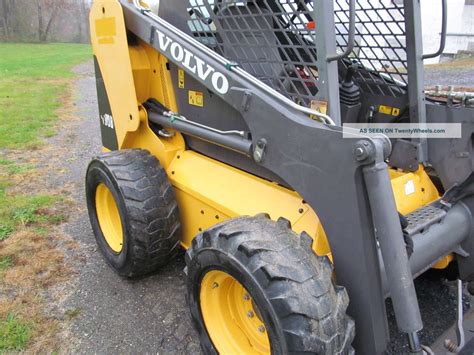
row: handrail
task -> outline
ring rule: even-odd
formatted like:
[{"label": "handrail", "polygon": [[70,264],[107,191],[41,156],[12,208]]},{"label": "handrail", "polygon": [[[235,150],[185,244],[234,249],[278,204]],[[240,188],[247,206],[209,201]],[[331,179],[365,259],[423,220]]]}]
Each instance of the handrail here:
[{"label": "handrail", "polygon": [[218,62],[244,79],[250,82],[278,100],[283,102],[287,105],[305,114],[314,116],[319,118],[321,122],[331,125],[336,125],[331,117],[309,108],[297,104],[273,89],[244,70],[237,66],[233,62],[229,61],[214,51],[170,24],[151,12],[148,8],[144,7],[140,4],[140,0],[133,0],[133,4],[136,9],[156,22],[173,30],[173,32],[183,40],[204,52]]},{"label": "handrail", "polygon": [[354,48],[355,44],[355,25],[356,11],[356,7],[355,0],[349,0],[349,27],[347,47],[343,53],[331,55],[327,57],[327,61],[329,62],[347,57],[351,54]]},{"label": "handrail", "polygon": [[434,58],[442,54],[445,48],[446,43],[447,31],[447,0],[442,0],[442,23],[441,36],[440,45],[437,51],[433,53],[429,54],[426,54],[422,55],[422,60],[427,59]]}]

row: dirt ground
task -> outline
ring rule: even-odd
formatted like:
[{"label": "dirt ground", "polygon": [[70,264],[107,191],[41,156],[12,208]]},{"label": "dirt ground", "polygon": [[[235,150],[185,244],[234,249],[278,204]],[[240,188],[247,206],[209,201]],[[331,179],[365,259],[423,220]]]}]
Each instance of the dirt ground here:
[{"label": "dirt ground", "polygon": [[[171,354],[199,354],[200,349],[196,333],[193,329],[185,302],[185,289],[184,260],[182,255],[155,275],[133,282],[121,279],[106,265],[97,248],[88,220],[84,195],[84,176],[89,159],[100,151],[99,124],[92,62],[74,68],[80,78],[75,82],[73,96],[76,119],[65,123],[57,136],[52,139],[51,144],[58,146],[62,151],[58,169],[51,169],[50,186],[70,186],[73,200],[70,219],[64,226],[64,232],[79,245],[67,255],[75,270],[75,278],[69,285],[63,307],[74,310],[74,316],[63,341],[64,351],[78,353],[148,353]],[[425,328],[421,337],[425,344],[431,344],[454,320],[455,302],[451,284],[423,276],[416,282]],[[406,350],[404,337],[397,333],[392,314],[389,318],[392,340],[388,353],[402,353]]]},{"label": "dirt ground", "polygon": [[98,250],[89,224],[84,195],[84,176],[88,162],[96,154],[100,152],[100,134],[96,98],[95,81],[92,62],[75,68],[75,72],[80,75],[74,86],[75,115],[79,118],[67,125],[55,139],[64,150],[64,169],[61,174],[53,174],[51,183],[56,185],[72,183],[75,206],[73,214],[64,228],[65,233],[79,243],[79,248],[71,256],[77,270],[77,279],[70,297],[64,304],[64,308],[76,310],[76,315],[70,329],[67,349],[76,353],[126,353],[195,354],[200,352],[196,334],[191,326],[185,302],[184,267],[184,258],[180,257],[158,273],[142,280],[132,282],[120,278],[107,266]]}]

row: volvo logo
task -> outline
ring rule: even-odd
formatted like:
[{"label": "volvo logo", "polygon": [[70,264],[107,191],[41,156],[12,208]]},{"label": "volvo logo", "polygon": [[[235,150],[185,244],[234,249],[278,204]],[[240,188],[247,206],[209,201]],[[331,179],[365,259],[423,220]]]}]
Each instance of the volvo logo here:
[{"label": "volvo logo", "polygon": [[174,62],[179,63],[190,72],[198,76],[203,81],[208,81],[210,78],[210,82],[215,91],[220,94],[226,94],[229,89],[229,83],[227,78],[222,73],[215,70],[215,68],[206,63],[200,58],[181,46],[181,45],[170,38],[158,30],[156,32],[158,39],[160,51],[169,53]]}]

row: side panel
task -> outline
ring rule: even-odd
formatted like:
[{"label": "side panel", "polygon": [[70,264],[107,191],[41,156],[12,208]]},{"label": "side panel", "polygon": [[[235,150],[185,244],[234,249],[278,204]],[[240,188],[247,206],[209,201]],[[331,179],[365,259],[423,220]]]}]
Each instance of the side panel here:
[{"label": "side panel", "polygon": [[177,152],[184,149],[184,139],[177,131],[172,139],[162,140],[149,128],[146,111],[141,107],[141,103],[151,97],[156,98],[172,110],[177,111],[177,107],[167,59],[142,42],[138,41],[129,46],[127,36],[122,7],[117,0],[99,0],[94,2],[90,15],[91,38],[96,66],[96,71],[103,146],[108,150],[132,148],[143,148],[148,150],[158,158],[163,166],[167,167]]},{"label": "side panel", "polygon": [[326,236],[316,215],[309,205],[295,192],[276,184],[249,174],[214,160],[192,151],[185,151],[178,154],[169,167],[167,171],[177,195],[183,227],[182,245],[187,249],[196,234],[226,219],[243,215],[254,215],[264,212],[268,213],[273,220],[283,216],[291,222],[293,230],[300,232],[305,231],[312,236],[315,241],[312,246],[318,255],[325,255],[330,252]]},{"label": "side panel", "polygon": [[[138,130],[139,122],[138,108],[129,55],[126,32],[122,8],[119,2],[115,0],[94,1],[90,15],[91,40],[94,54],[97,61],[97,67],[100,71],[106,92],[101,94],[107,96],[111,106],[111,117],[106,120],[101,119],[101,124],[109,128],[113,127],[115,131],[117,144],[110,144],[113,139],[109,136],[114,133],[109,130],[103,138],[105,147],[109,149],[121,148],[127,132]],[[108,131],[105,127],[102,131]]]}]

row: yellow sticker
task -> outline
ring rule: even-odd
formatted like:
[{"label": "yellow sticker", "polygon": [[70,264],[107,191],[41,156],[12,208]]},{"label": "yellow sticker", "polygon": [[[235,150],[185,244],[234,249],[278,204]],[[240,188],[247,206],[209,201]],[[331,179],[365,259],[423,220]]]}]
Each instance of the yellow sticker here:
[{"label": "yellow sticker", "polygon": [[191,90],[188,92],[189,104],[192,105],[202,107],[204,106],[204,96],[202,92],[192,91]]},{"label": "yellow sticker", "polygon": [[391,115],[392,111],[392,107],[381,105],[379,107],[379,112],[383,114],[390,115]]},{"label": "yellow sticker", "polygon": [[383,114],[395,116],[399,116],[400,114],[400,109],[398,108],[382,105],[380,105],[379,108],[379,112]]},{"label": "yellow sticker", "polygon": [[322,101],[312,100],[311,103],[311,109],[323,114],[327,114],[327,108],[328,106],[326,101]]},{"label": "yellow sticker", "polygon": [[99,44],[114,44],[115,40],[116,32],[116,26],[115,17],[106,17],[108,18],[103,18],[95,20],[95,29],[97,38]]},{"label": "yellow sticker", "polygon": [[184,89],[185,85],[185,77],[184,70],[182,69],[178,69],[178,87],[182,89]]},{"label": "yellow sticker", "polygon": [[[323,114],[327,114],[327,108],[328,106],[326,101],[322,101],[312,100],[311,103],[311,109],[315,111]],[[314,120],[315,119],[316,119],[315,115],[310,115],[310,118]]]}]

